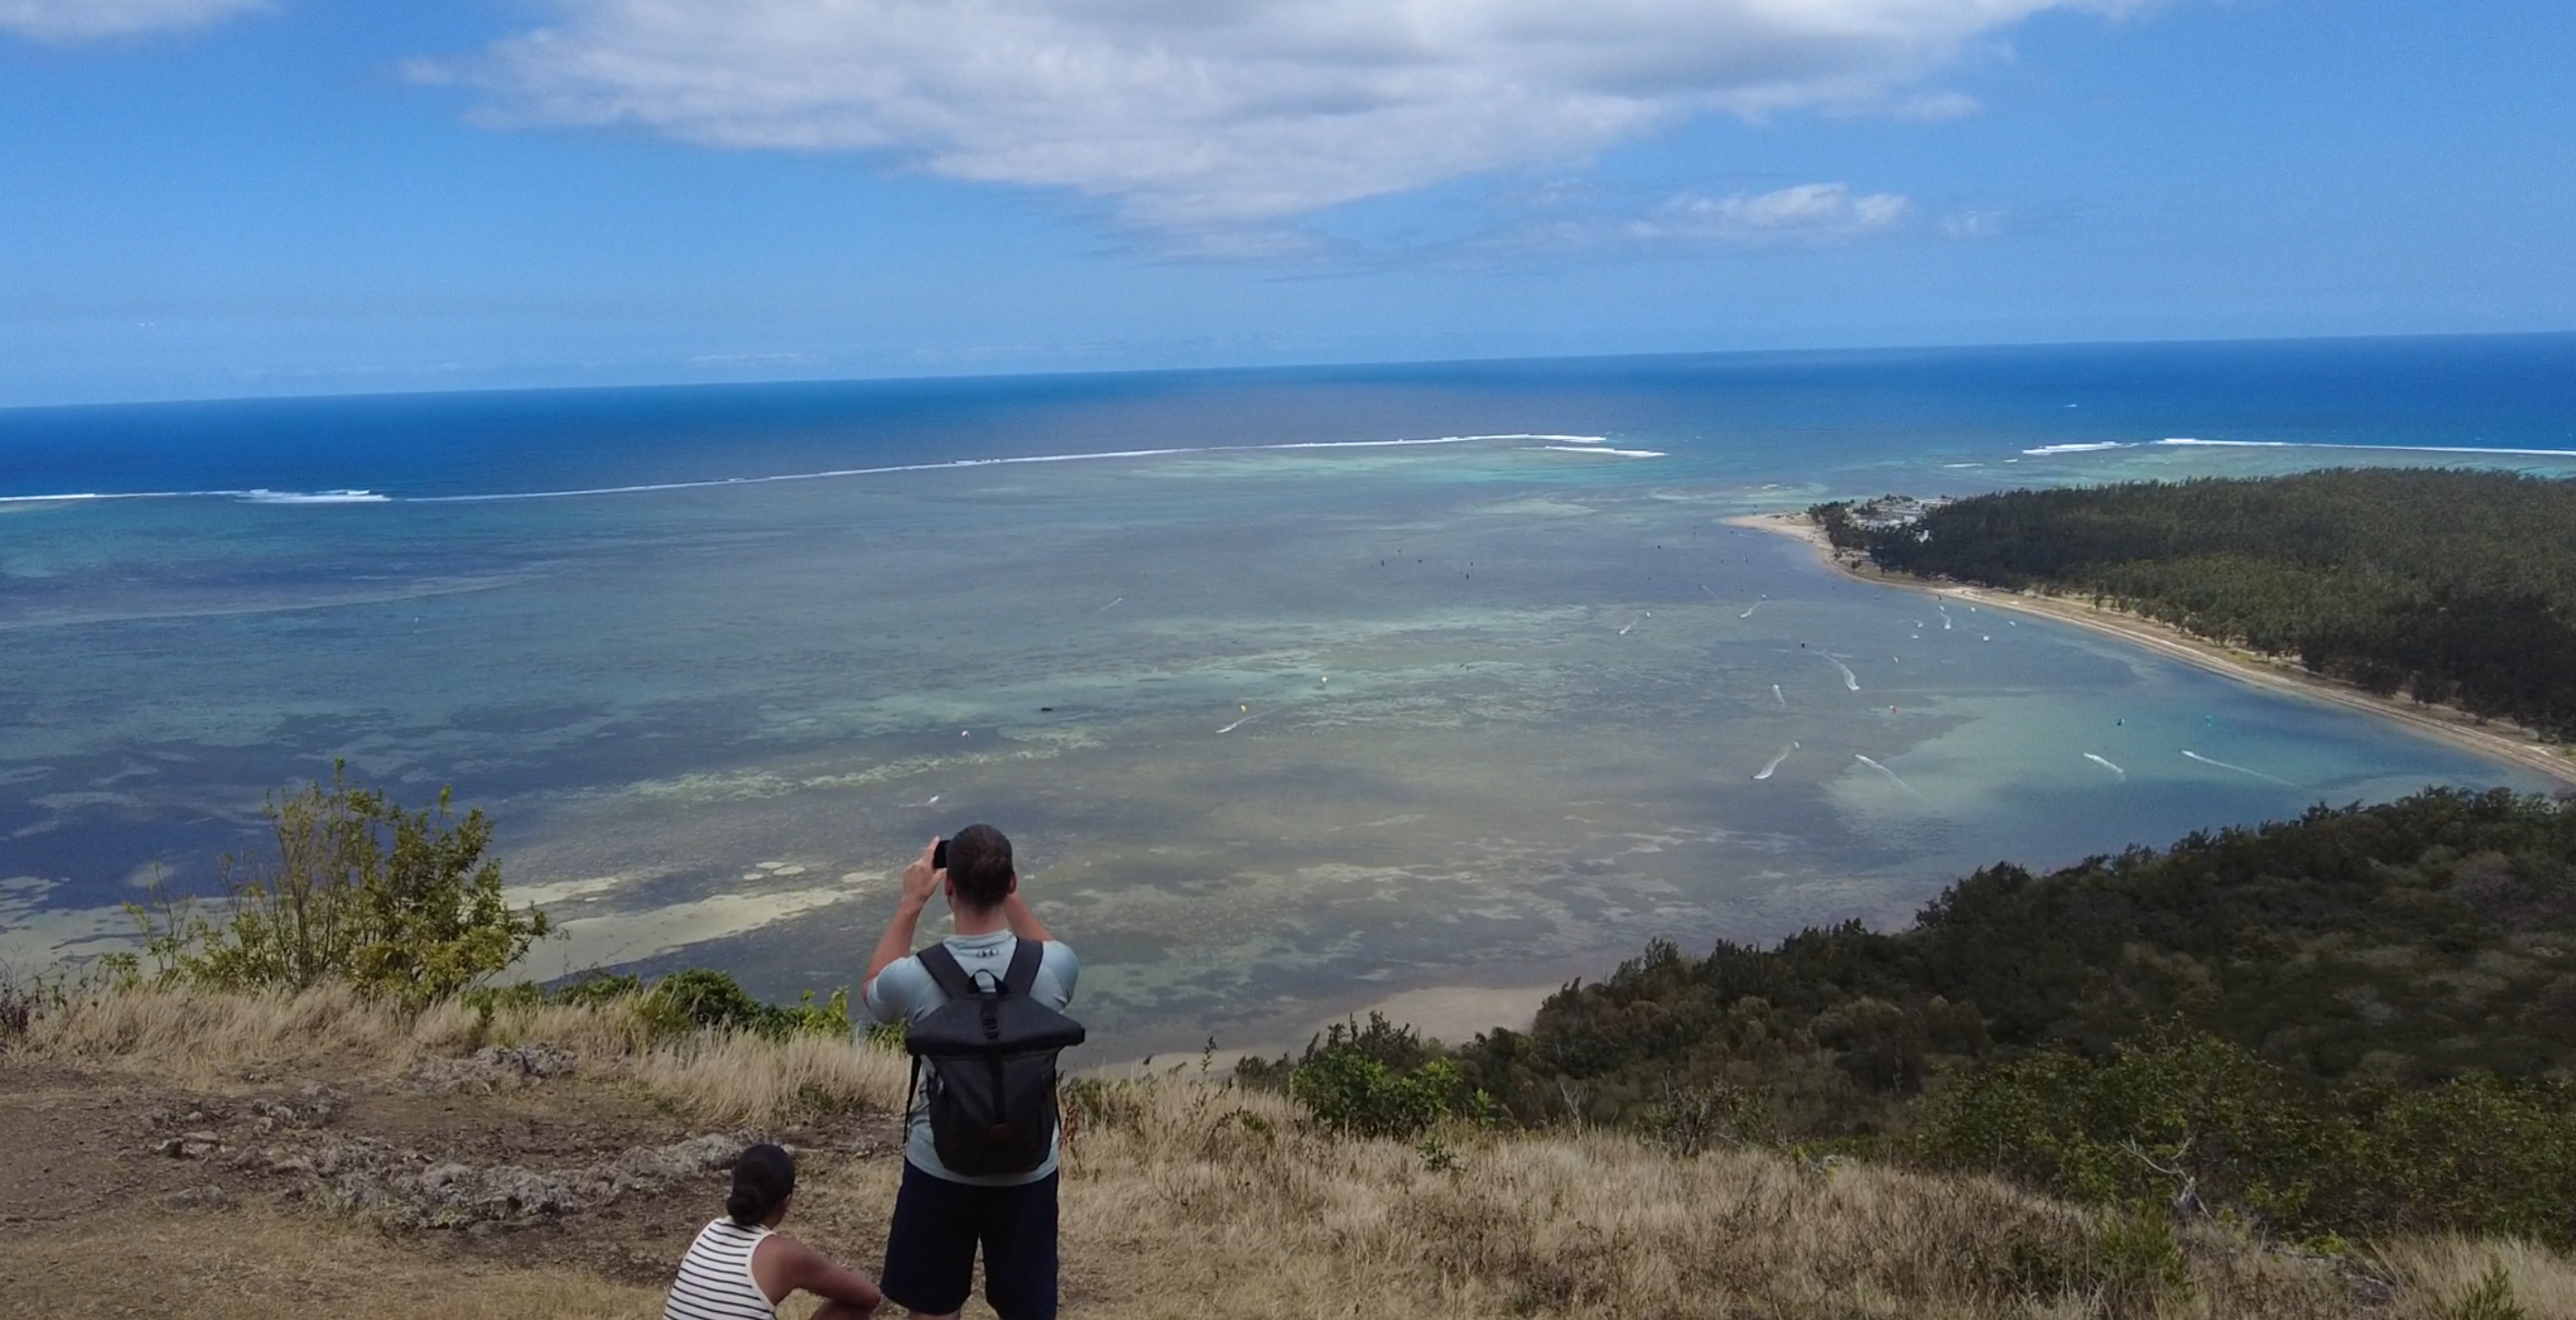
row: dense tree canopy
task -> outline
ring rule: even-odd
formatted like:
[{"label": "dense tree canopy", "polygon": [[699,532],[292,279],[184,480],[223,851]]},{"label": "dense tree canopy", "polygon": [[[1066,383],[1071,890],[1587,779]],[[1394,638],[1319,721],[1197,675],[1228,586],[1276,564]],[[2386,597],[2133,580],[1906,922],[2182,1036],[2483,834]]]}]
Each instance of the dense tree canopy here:
[{"label": "dense tree canopy", "polygon": [[1675,1085],[1717,1080],[1772,1089],[1797,1128],[1862,1131],[1886,1118],[1885,1099],[1918,1093],[1938,1067],[2048,1046],[2096,1057],[2168,1020],[2210,1032],[2301,1078],[2420,1088],[2475,1069],[2507,1077],[2576,1069],[2576,808],[2546,798],[2438,789],[2383,806],[2313,809],[2299,820],[2190,836],[2166,851],[2135,849],[2039,876],[2007,863],[1980,870],[1941,893],[1908,930],[1882,934],[1854,923],[1802,932],[1769,949],[1723,943],[1698,960],[1660,943],[1601,983],[1572,986],[1547,1000],[1529,1034],[1495,1032],[1462,1052],[1470,1076],[1514,1111],[1535,1119],[1566,1102],[1560,1079],[1582,1089],[1593,1118],[1614,1118]]},{"label": "dense tree canopy", "polygon": [[2315,808],[2296,820],[2194,835],[2165,850],[2136,849],[2041,875],[2000,863],[1951,885],[1905,930],[1885,934],[1853,924],[1804,931],[1768,949],[1724,942],[1700,958],[1661,941],[1599,983],[1569,985],[1545,1002],[1529,1032],[1495,1031],[1450,1052],[1380,1020],[1320,1039],[1299,1063],[1248,1061],[1240,1076],[1267,1085],[1361,1055],[1389,1080],[1440,1064],[1454,1104],[1535,1124],[1568,1120],[1626,1126],[1690,1151],[1723,1141],[1819,1141],[1933,1165],[1988,1170],[2071,1196],[2151,1207],[2190,1197],[2299,1233],[2425,1229],[2510,1232],[2576,1242],[2576,800],[2435,788],[2389,805]]}]

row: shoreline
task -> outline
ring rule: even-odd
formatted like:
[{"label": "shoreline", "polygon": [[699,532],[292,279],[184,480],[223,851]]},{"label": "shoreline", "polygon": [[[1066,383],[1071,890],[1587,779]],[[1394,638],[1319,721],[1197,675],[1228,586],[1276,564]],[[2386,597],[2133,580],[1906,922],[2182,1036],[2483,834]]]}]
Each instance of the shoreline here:
[{"label": "shoreline", "polygon": [[2272,692],[2316,700],[2386,719],[2464,750],[2517,765],[2564,784],[2576,785],[2576,761],[2538,740],[2530,731],[2498,720],[2483,720],[2454,708],[2376,696],[2339,680],[2312,675],[2291,662],[2203,640],[2153,619],[2054,597],[1935,581],[1880,571],[1855,554],[1839,553],[1803,510],[1737,516],[1724,520],[1728,525],[1796,539],[1808,545],[1826,567],[1856,581],[1912,590],[2065,623]]}]

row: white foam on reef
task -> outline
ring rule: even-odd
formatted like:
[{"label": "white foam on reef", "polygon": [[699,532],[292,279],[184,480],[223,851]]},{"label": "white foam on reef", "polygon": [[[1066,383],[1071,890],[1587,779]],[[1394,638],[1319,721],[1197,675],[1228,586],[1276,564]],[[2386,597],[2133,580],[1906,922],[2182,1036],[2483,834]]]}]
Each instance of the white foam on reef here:
[{"label": "white foam on reef", "polygon": [[2410,445],[2384,445],[2329,442],[2252,441],[2248,440],[2208,440],[2192,438],[2165,438],[2154,443],[2165,446],[2310,449],[2548,457],[2576,460],[2576,450],[2502,447]]},{"label": "white foam on reef", "polygon": [[2024,455],[2042,456],[2110,450],[2132,447],[2124,442],[2086,442],[2050,445],[2021,450]]},{"label": "white foam on reef", "polygon": [[25,504],[130,500],[222,499],[251,503],[292,505],[329,504],[389,503],[393,497],[367,490],[340,490],[313,492],[276,491],[264,488],[191,491],[127,492],[86,492],[28,496],[0,496],[0,504]]},{"label": "white foam on reef", "polygon": [[1286,442],[1235,446],[1192,446],[981,458],[779,474],[538,491],[396,498],[368,490],[285,492],[264,489],[136,492],[92,492],[0,497],[0,503],[20,504],[105,500],[218,498],[273,504],[436,503],[498,502],[668,492],[1013,465],[1127,460],[1187,455],[1320,450],[1399,448],[1509,442],[1551,442],[1546,449],[1642,458],[1665,456],[1659,451],[1605,448],[1607,437],[1534,433],[1499,433],[1372,440]]},{"label": "white foam on reef", "polygon": [[390,502],[389,496],[365,490],[344,490],[307,493],[274,491],[263,489],[254,489],[238,493],[235,498],[250,503],[299,505],[304,504],[353,504]]},{"label": "white foam on reef", "polygon": [[[1602,437],[1560,436],[1525,433],[1509,433],[1373,440],[1288,442],[1238,446],[1194,446],[970,459],[761,476],[548,491],[428,497],[413,502],[491,502],[659,492],[1000,466],[1122,460],[1189,455],[1320,450],[1397,448],[1540,440],[1560,440],[1602,444]],[[1648,451],[1585,449],[1576,452],[1646,455]]]}]

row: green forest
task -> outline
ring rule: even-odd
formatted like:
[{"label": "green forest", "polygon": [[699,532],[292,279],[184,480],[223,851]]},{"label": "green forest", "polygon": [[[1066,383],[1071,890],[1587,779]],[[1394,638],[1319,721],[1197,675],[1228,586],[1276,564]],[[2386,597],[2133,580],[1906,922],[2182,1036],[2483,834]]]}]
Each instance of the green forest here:
[{"label": "green forest", "polygon": [[1829,503],[1810,510],[1839,548],[1864,552],[1882,569],[1981,585],[2083,597],[2165,622],[2197,636],[2299,660],[2308,669],[2386,696],[2398,693],[2520,723],[2558,739],[2576,737],[2576,481],[2453,469],[2346,469],[2260,479],[2206,479],[1998,493],[1929,506],[1916,521],[1874,520],[1864,505]]},{"label": "green forest", "polygon": [[1997,864],[1950,885],[1907,930],[1809,929],[1767,949],[1723,943],[1701,958],[1660,942],[1601,982],[1569,985],[1546,1002],[1529,1032],[1495,1031],[1453,1050],[1379,1020],[1329,1032],[1298,1058],[1244,1064],[1247,1083],[1305,1085],[1310,1108],[1337,1105],[1365,1125],[1370,1085],[1418,1112],[1428,1082],[1458,1111],[1509,1123],[1618,1125],[1691,1151],[1719,1143],[1767,1143],[2001,1174],[2063,1195],[2157,1207],[2188,1202],[2308,1237],[2401,1228],[2508,1232],[2565,1244],[2576,1237],[2576,802],[2509,793],[2434,789],[2389,805],[2312,810],[2298,820],[2190,836],[2170,848],[2098,857],[2046,875]]}]

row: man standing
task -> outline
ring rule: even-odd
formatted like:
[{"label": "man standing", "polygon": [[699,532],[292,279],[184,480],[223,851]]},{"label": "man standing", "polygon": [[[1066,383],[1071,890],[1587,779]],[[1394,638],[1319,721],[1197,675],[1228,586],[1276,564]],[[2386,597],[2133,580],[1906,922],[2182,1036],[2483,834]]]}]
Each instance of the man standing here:
[{"label": "man standing", "polygon": [[[1054,1320],[1058,1293],[1058,1160],[1052,1143],[1043,1161],[1027,1172],[972,1177],[949,1170],[938,1156],[926,1103],[913,1103],[904,1164],[880,1286],[885,1296],[924,1320],[944,1320],[959,1313],[971,1290],[974,1259],[980,1245],[985,1262],[986,1298],[1001,1320]],[[945,892],[955,931],[943,943],[968,978],[979,984],[1001,984],[1021,940],[1042,944],[1042,958],[1028,993],[1033,1000],[1061,1013],[1073,996],[1079,966],[1071,949],[1052,940],[1019,891],[1010,842],[992,826],[977,823],[945,842],[945,869],[935,867],[938,839],[904,869],[899,904],[872,957],[861,999],[879,1023],[916,1022],[950,999],[921,959],[911,953],[919,920],[934,893]]]}]

